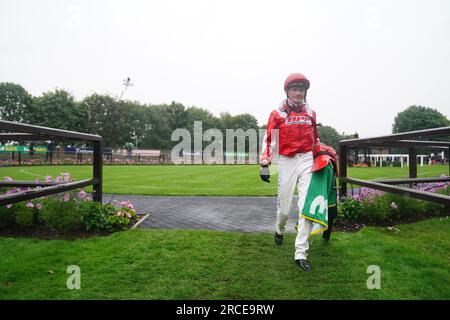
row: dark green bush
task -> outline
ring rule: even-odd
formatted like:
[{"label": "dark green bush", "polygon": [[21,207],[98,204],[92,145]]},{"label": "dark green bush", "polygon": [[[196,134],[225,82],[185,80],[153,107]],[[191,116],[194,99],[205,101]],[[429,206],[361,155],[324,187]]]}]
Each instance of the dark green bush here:
[{"label": "dark green bush", "polygon": [[45,202],[42,209],[39,212],[38,217],[40,222],[46,227],[53,230],[64,231],[71,231],[83,229],[84,226],[82,216],[80,210],[77,210],[77,201],[73,200],[63,201],[55,197],[49,197]]},{"label": "dark green bush", "polygon": [[391,214],[391,209],[383,196],[379,196],[372,199],[367,199],[363,201],[361,212],[362,210],[361,217],[369,221],[378,222],[389,219]]},{"label": "dark green bush", "polygon": [[435,213],[445,212],[446,208],[445,205],[437,203],[431,202],[425,202],[425,208],[426,212]]},{"label": "dark green bush", "polygon": [[[99,231],[106,230],[111,232],[123,230],[126,230],[130,223],[130,219],[136,215],[136,213],[128,208],[122,208],[118,210],[117,208],[110,204],[104,205],[94,202],[89,201],[80,203],[78,210],[80,210],[87,230],[90,231]],[[127,215],[128,212],[129,218]]]},{"label": "dark green bush", "polygon": [[83,221],[88,231],[96,231],[107,230],[108,222],[107,218],[110,216],[115,214],[115,207],[111,205],[103,205],[99,203],[92,201],[85,201],[81,202],[78,209],[82,215]]},{"label": "dark green bush", "polygon": [[351,221],[351,222],[356,221],[360,218],[362,210],[362,206],[360,202],[351,198],[346,198],[345,200],[341,200],[338,204],[338,214],[342,220],[346,220]]},{"label": "dark green bush", "polygon": [[25,205],[24,203],[17,203],[19,204],[15,204],[15,221],[19,227],[30,227],[34,225],[35,221],[35,212],[34,208],[30,208]]},{"label": "dark green bush", "polygon": [[8,208],[5,206],[0,206],[0,229],[1,229],[12,226],[15,222],[15,213],[16,209],[14,207]]},{"label": "dark green bush", "polygon": [[120,216],[115,215],[111,215],[107,217],[107,227],[106,225],[107,230],[112,232],[117,231],[121,231],[126,230],[128,225],[129,225],[130,220],[128,218]]},{"label": "dark green bush", "polygon": [[426,210],[425,206],[426,202],[413,198],[398,194],[389,194],[389,193],[382,197],[384,197],[389,205],[393,203],[399,208],[395,212],[397,217],[410,217],[425,212]]},{"label": "dark green bush", "polygon": [[[338,214],[341,219],[353,222],[360,221],[366,221],[377,222],[386,221],[397,218],[406,218],[412,217],[426,213],[438,213],[450,210],[444,206],[444,205],[428,201],[424,201],[398,194],[386,193],[385,194],[379,195],[370,194],[362,200],[359,201],[355,199],[349,198],[342,200],[338,203]],[[448,188],[439,191],[439,193],[445,194],[448,192]]]},{"label": "dark green bush", "polygon": [[[84,190],[79,191],[72,191],[33,200],[27,203],[23,202],[17,203],[8,208],[5,206],[0,207],[0,228],[12,227],[15,225],[26,227],[41,224],[44,228],[63,232],[80,230],[95,231],[100,231],[105,230],[110,231],[125,230],[129,226],[131,221],[136,215],[132,204],[128,201],[119,202],[115,201],[120,206],[116,207],[110,204],[105,205],[92,201],[88,196]],[[66,172],[57,177],[56,180],[67,181],[71,179],[70,174]],[[0,191],[14,193],[21,190],[18,188],[2,188]],[[5,177],[6,180],[13,180],[9,177]]]}]

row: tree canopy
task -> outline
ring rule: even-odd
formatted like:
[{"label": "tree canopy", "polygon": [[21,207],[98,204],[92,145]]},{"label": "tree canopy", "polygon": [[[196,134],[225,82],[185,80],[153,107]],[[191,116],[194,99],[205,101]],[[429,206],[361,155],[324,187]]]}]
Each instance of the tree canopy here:
[{"label": "tree canopy", "polygon": [[28,116],[31,114],[32,97],[23,87],[18,84],[11,83],[5,82],[7,83],[0,83],[0,118],[4,120],[10,121],[21,122],[29,122]]},{"label": "tree canopy", "polygon": [[208,110],[194,106],[187,107],[177,101],[169,104],[152,105],[142,104],[137,101],[130,101],[118,100],[108,95],[92,94],[86,97],[81,101],[77,101],[67,90],[57,89],[44,93],[37,97],[32,97],[22,86],[11,83],[0,83],[0,119],[28,123],[37,125],[101,135],[105,146],[110,147],[122,147],[127,143],[134,143],[140,148],[170,149],[176,142],[171,141],[171,133],[178,128],[186,128],[193,136],[194,126],[194,121],[202,121],[202,131],[217,127],[220,130],[240,128],[244,129],[253,128],[258,129],[256,118],[249,114],[235,115],[226,114],[226,118],[213,116]]},{"label": "tree canopy", "polygon": [[450,123],[446,116],[441,113],[435,109],[427,107],[413,105],[401,112],[399,112],[395,118],[392,132],[397,133],[421,130],[442,127],[449,126]]}]

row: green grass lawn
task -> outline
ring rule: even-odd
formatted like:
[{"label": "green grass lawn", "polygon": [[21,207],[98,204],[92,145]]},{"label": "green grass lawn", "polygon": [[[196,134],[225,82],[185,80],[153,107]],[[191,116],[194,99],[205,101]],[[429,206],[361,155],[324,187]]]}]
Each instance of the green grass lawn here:
[{"label": "green grass lawn", "polygon": [[[277,192],[277,175],[273,176],[270,184],[262,182],[259,177],[259,165],[187,165],[183,166],[103,166],[104,176],[103,187],[104,193],[155,195],[230,195],[255,196],[274,196]],[[6,167],[0,168],[0,177],[9,176],[17,180],[33,180],[37,178],[43,180],[48,173],[54,177],[62,172],[70,172],[78,180],[90,178],[92,174],[92,166],[74,166],[38,166]],[[388,178],[403,178],[408,176],[408,167],[399,168],[385,167],[375,167],[371,168],[348,168],[348,176],[363,179]],[[418,177],[431,177],[449,173],[449,166],[430,166],[418,167]]]},{"label": "green grass lawn", "polygon": [[[46,240],[0,237],[0,299],[450,299],[450,239],[449,235],[450,221],[449,217],[396,227],[400,230],[381,228],[366,228],[356,233],[335,233],[329,243],[323,242],[320,236],[313,236],[309,258],[314,270],[308,273],[301,270],[293,263],[293,250],[294,234],[286,234],[283,246],[273,244],[273,233],[242,233],[176,230],[136,230],[117,233],[109,236],[78,240]],[[70,290],[66,288],[66,281],[70,275],[66,272],[68,265],[78,265],[81,270],[81,290]],[[371,265],[378,265],[381,271],[381,289],[369,290],[366,285],[369,275],[366,268]]]}]

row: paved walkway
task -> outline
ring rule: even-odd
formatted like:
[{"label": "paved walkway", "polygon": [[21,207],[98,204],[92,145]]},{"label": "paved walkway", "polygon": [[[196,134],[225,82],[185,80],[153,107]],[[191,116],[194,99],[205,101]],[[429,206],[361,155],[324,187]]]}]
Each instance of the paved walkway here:
[{"label": "paved walkway", "polygon": [[[167,228],[231,231],[252,232],[274,232],[276,219],[276,197],[218,196],[150,196],[128,195],[115,195],[113,199],[119,201],[130,200],[139,214],[150,214],[139,226],[139,228]],[[294,196],[285,232],[295,232],[294,227],[298,214],[298,196]],[[104,202],[110,202],[112,194],[103,194]],[[361,188],[354,188],[354,194],[358,194]],[[351,195],[351,189],[347,193]]]},{"label": "paved walkway", "polygon": [[[129,200],[133,203],[137,212],[151,215],[140,224],[138,228],[163,228],[194,229],[249,232],[274,232],[276,219],[276,197],[250,197],[228,196],[148,196],[124,195],[115,195],[113,199],[118,201]],[[294,227],[297,217],[297,205],[298,197],[295,195],[285,232],[294,232]],[[105,202],[110,202],[112,195],[106,193],[103,198]]]}]

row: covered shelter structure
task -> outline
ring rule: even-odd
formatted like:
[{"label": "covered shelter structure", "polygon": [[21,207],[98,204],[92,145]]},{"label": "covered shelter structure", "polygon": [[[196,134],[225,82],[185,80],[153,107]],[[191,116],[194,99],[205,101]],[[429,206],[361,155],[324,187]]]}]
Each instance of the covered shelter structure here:
[{"label": "covered shelter structure", "polygon": [[79,181],[57,182],[16,181],[10,181],[0,180],[0,187],[40,187],[42,188],[19,192],[11,194],[0,195],[0,205],[5,205],[59,193],[92,185],[93,187],[93,201],[102,202],[102,136],[38,126],[0,120],[0,141],[22,141],[43,140],[56,139],[54,138],[82,141],[93,144],[93,177],[89,179]]},{"label": "covered shelter structure", "polygon": [[[444,137],[446,136],[450,137],[450,127],[443,127],[431,129],[421,130],[369,138],[343,140],[339,142],[339,158],[340,190],[339,194],[341,198],[347,195],[347,184],[350,183],[380,190],[388,192],[401,194],[423,200],[435,202],[450,206],[450,196],[446,195],[423,191],[397,185],[436,182],[446,182],[450,181],[450,160],[449,163],[449,174],[444,177],[422,178],[417,178],[417,148],[425,148],[429,147],[443,149],[449,151],[450,157],[450,142],[444,141],[438,141],[422,140],[425,138],[436,136]],[[409,163],[409,177],[401,179],[387,179],[363,180],[350,177],[347,175],[348,155],[349,150],[353,148],[386,148],[388,147],[400,147],[408,149]]]}]

